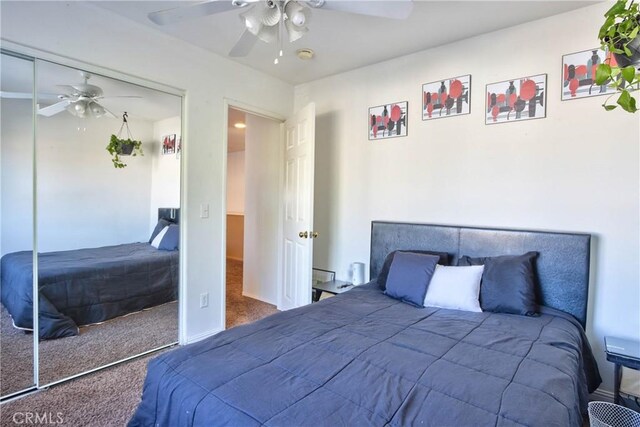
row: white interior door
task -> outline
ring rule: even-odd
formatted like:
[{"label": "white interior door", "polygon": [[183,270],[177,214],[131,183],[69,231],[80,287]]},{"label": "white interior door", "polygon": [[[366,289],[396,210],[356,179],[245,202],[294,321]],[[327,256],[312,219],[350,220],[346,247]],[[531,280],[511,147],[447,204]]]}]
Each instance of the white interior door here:
[{"label": "white interior door", "polygon": [[282,282],[279,300],[279,309],[286,310],[311,303],[311,281],[314,231],[313,226],[314,157],[315,149],[315,104],[310,103],[285,122],[284,141],[284,211],[282,259]]}]

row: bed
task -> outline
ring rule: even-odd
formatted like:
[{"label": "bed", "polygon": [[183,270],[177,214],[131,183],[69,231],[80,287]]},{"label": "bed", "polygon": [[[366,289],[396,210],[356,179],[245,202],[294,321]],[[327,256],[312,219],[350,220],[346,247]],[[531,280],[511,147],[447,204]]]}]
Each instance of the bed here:
[{"label": "bed", "polygon": [[375,281],[332,298],[289,311],[278,313],[257,322],[227,330],[207,339],[164,354],[150,361],[140,404],[128,426],[304,426],[387,426],[422,425],[491,426],[581,426],[588,396],[601,382],[584,330],[589,282],[590,235],[382,222],[372,222],[370,276],[377,277],[388,253],[400,249],[445,251],[453,256],[487,256],[538,251],[537,269],[538,279],[537,297],[542,306],[537,316],[414,307],[385,295]]},{"label": "bed", "polygon": [[[38,254],[39,318],[39,339],[52,339],[77,335],[79,326],[97,323],[176,300],[178,292],[179,256],[177,251],[160,251],[148,243],[141,242],[111,246]],[[27,330],[33,330],[33,251],[23,251],[4,255],[0,261],[1,289],[1,299],[12,318],[15,327]],[[177,224],[179,213],[177,209],[161,208],[158,217]]]}]

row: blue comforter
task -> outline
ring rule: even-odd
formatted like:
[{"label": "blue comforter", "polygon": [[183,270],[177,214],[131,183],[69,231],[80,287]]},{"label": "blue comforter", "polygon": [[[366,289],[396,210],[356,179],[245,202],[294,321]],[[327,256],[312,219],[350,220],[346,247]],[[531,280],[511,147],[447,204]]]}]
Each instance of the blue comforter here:
[{"label": "blue comforter", "polygon": [[[39,312],[39,338],[44,339],[58,338],[78,334],[78,326],[100,322],[119,316],[175,300],[178,292],[179,252],[160,251],[145,242],[112,246],[38,254]],[[4,255],[0,262],[1,300],[11,315],[15,326],[27,329],[33,329],[32,254],[31,250]]]},{"label": "blue comforter", "polygon": [[142,401],[128,426],[385,426],[428,425],[437,426],[581,426],[589,389],[596,387],[600,380],[588,343],[579,324],[558,312],[551,311],[536,317],[412,307],[386,296],[374,284],[361,286],[341,295],[301,308],[276,314],[257,322],[228,330],[203,341],[177,349],[153,359],[149,364]]}]

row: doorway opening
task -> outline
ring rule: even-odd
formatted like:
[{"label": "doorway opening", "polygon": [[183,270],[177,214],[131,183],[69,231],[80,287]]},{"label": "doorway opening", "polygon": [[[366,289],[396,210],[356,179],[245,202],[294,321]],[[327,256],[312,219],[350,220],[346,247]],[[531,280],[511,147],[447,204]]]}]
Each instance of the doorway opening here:
[{"label": "doorway opening", "polygon": [[280,150],[281,122],[228,106],[227,159],[226,265],[226,328],[255,321],[277,312],[278,249],[280,230]]}]

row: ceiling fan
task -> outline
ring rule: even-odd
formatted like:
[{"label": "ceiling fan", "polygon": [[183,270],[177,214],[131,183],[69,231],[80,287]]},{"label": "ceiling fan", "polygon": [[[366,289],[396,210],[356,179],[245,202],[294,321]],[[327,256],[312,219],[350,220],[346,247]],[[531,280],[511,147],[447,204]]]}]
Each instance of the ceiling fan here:
[{"label": "ceiling fan", "polygon": [[283,56],[282,44],[285,37],[290,42],[296,41],[308,32],[307,24],[311,16],[312,9],[319,9],[343,12],[394,19],[407,19],[413,8],[412,0],[375,0],[371,1],[317,0],[213,0],[187,6],[153,12],[148,14],[150,20],[159,25],[166,25],[237,9],[246,9],[240,16],[245,29],[238,41],[228,54],[232,57],[239,57],[246,56],[251,50],[258,39],[268,43],[278,42],[278,53],[274,63],[278,64],[278,56]]},{"label": "ceiling fan", "polygon": [[105,97],[103,91],[100,87],[87,83],[91,76],[89,72],[81,71],[80,73],[84,81],[82,83],[70,85],[59,85],[59,87],[67,89],[67,92],[57,96],[61,101],[52,105],[39,109],[38,114],[49,117],[59,113],[65,110],[75,116],[80,118],[99,117],[106,115],[116,118],[118,117],[98,102],[103,99],[108,98],[142,98],[139,96],[115,96]]},{"label": "ceiling fan", "polygon": [[[38,93],[39,100],[50,99],[56,99],[60,102],[38,109],[38,114],[46,117],[50,117],[66,110],[73,115],[80,118],[101,117],[106,115],[115,118],[119,118],[98,102],[106,98],[142,98],[139,96],[113,96],[105,97],[103,91],[100,87],[87,83],[91,76],[90,72],[80,71],[83,81],[82,83],[67,85],[58,85],[58,87],[65,89],[65,93],[57,95]],[[0,97],[14,99],[25,99],[33,97],[31,93],[2,92]]]}]

